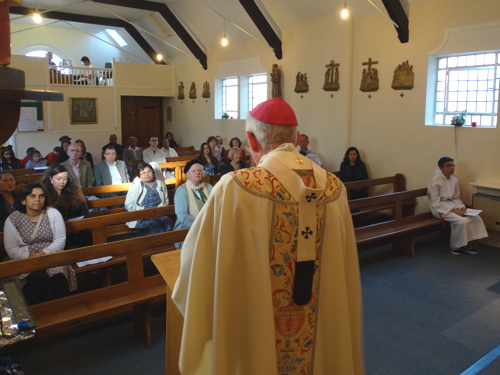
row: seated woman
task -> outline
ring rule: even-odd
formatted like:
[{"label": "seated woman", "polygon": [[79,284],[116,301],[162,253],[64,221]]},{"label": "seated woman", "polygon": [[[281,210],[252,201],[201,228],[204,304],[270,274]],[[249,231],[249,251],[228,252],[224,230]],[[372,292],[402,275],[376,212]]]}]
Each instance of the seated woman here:
[{"label": "seated woman", "polygon": [[219,161],[213,155],[211,148],[209,144],[205,142],[200,147],[200,154],[196,160],[200,164],[202,165],[204,173],[207,175],[214,175],[219,173],[218,168]]},{"label": "seated woman", "polygon": [[174,148],[174,149],[179,146],[174,139],[173,134],[171,132],[167,132],[165,135],[165,138],[168,139],[169,143],[169,147]]},{"label": "seated woman", "polygon": [[[212,189],[212,185],[203,182],[204,174],[202,165],[194,160],[187,163],[184,169],[187,181],[176,189],[174,197],[174,207],[177,218],[175,223],[174,230],[177,230],[191,227],[196,217],[208,198]],[[175,245],[178,249],[182,247],[182,242],[180,242]]]},{"label": "seated woman", "polygon": [[4,150],[2,156],[1,165],[1,169],[5,171],[5,170],[20,169],[20,164],[18,159],[16,158],[11,146],[9,145]]},{"label": "seated woman", "polygon": [[246,164],[245,162],[241,160],[241,151],[238,147],[234,147],[229,150],[227,162],[220,165],[219,168],[221,174],[225,174],[229,172],[241,169],[246,168]]},{"label": "seated woman", "polygon": [[[355,147],[349,147],[346,152],[343,160],[340,167],[340,174],[339,176],[342,182],[347,182],[363,180],[369,179],[365,163],[361,159],[358,149]],[[367,188],[360,189],[350,190],[349,199],[357,199],[367,197]]]},{"label": "seated woman", "polygon": [[[77,218],[85,218],[89,216],[89,211],[85,197],[81,189],[68,177],[68,173],[65,167],[59,164],[50,168],[47,172],[43,180],[45,189],[47,196],[46,198],[48,206],[52,207],[58,210],[62,216],[64,221]],[[92,237],[90,231],[86,230],[73,233],[67,233],[66,249],[75,248],[92,245]]]},{"label": "seated woman", "polygon": [[[156,179],[153,167],[147,163],[140,163],[137,168],[137,173],[139,180],[134,181],[127,194],[125,202],[125,207],[127,211],[133,211],[164,206],[169,204],[167,188],[164,182]],[[128,222],[127,226],[135,229],[136,233],[141,236],[166,232],[172,230],[172,221],[166,216],[152,218]]]},{"label": "seated woman", "polygon": [[[9,215],[13,213],[16,209],[15,206],[16,196],[15,192],[16,182],[14,177],[11,173],[0,171],[0,230],[4,231],[3,230],[5,222]],[[3,243],[0,247],[0,262],[7,256]]]},{"label": "seated woman", "polygon": [[[37,181],[23,187],[16,202],[18,210],[11,214],[5,222],[4,235],[4,242],[7,253],[10,259],[18,259],[41,256],[63,250],[65,243],[66,232],[64,222],[60,213],[55,209],[47,206],[47,200],[41,183]],[[24,274],[17,276],[18,281],[29,304],[35,304],[53,298],[59,298],[67,295],[76,289],[76,277],[72,266],[66,265]]]},{"label": "seated woman", "polygon": [[238,137],[234,137],[230,140],[229,145],[229,147],[232,148],[232,147],[236,147],[240,148],[241,152],[241,160],[245,161],[246,163],[246,156],[245,151],[242,147],[242,143],[240,139]]}]

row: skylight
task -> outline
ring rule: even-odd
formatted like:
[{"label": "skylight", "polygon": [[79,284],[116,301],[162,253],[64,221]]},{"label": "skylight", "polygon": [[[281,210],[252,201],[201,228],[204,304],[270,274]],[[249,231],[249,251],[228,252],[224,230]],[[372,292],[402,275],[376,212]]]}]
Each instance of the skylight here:
[{"label": "skylight", "polygon": [[106,31],[114,40],[120,47],[123,47],[127,45],[127,44],[124,39],[120,36],[116,30],[112,29],[106,29]]}]

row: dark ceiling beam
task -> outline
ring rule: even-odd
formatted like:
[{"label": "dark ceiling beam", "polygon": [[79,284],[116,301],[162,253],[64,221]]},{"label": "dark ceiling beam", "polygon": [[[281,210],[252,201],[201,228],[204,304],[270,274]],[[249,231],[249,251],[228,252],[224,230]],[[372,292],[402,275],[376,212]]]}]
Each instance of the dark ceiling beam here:
[{"label": "dark ceiling beam", "polygon": [[[100,17],[83,15],[53,11],[48,11],[44,12],[41,8],[38,12],[43,12],[43,17],[49,19],[59,20],[99,25],[124,28],[130,35],[153,61],[158,64],[165,64],[165,61],[157,61],[156,56],[158,54],[144,38],[131,24],[122,20],[109,18]],[[10,8],[10,13],[13,14],[24,15],[28,16],[34,13],[36,9],[15,6]]]},{"label": "dark ceiling beam", "polygon": [[165,20],[172,29],[191,52],[199,61],[204,69],[207,70],[207,56],[168,7],[166,4],[155,2],[140,0],[94,0],[94,2],[111,5],[143,10],[147,10],[159,13]]},{"label": "dark ceiling beam", "polygon": [[401,0],[382,0],[383,3],[390,17],[399,27],[396,29],[398,33],[398,37],[401,43],[407,43],[409,40],[409,21],[406,13],[400,1]]},{"label": "dark ceiling beam", "polygon": [[275,55],[277,59],[282,59],[282,43],[280,39],[275,32],[261,11],[253,0],[239,0],[241,4],[254,23],[266,40],[269,45],[274,51]]}]

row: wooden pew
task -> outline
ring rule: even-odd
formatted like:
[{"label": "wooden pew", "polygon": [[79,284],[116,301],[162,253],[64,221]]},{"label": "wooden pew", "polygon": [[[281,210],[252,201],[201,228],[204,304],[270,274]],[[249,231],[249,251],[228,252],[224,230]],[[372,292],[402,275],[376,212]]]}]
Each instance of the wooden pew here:
[{"label": "wooden pew", "polygon": [[394,251],[405,254],[411,257],[415,257],[413,239],[416,232],[426,229],[439,229],[441,225],[441,221],[435,217],[429,212],[418,214],[405,214],[404,210],[405,202],[411,200],[415,201],[418,197],[427,197],[427,188],[394,193],[348,201],[351,210],[360,210],[352,214],[353,221],[357,215],[361,215],[368,210],[382,210],[387,211],[388,206],[391,212],[390,216],[385,221],[375,224],[363,226],[355,228],[356,240],[359,251],[385,243],[392,243]]},{"label": "wooden pew", "polygon": [[82,188],[82,191],[85,196],[97,195],[101,194],[119,192],[127,191],[129,190],[132,183],[125,183],[123,184],[109,185],[90,187],[86,187]]},{"label": "wooden pew", "polygon": [[16,184],[16,192],[20,191],[24,185],[39,180],[41,181],[43,177],[43,173],[36,173],[34,174],[28,174],[15,176]]},{"label": "wooden pew", "polygon": [[[350,190],[364,188],[375,188],[376,191],[371,193],[370,196],[376,196],[388,193],[406,191],[406,183],[404,175],[398,173],[393,176],[344,183],[349,194]],[[387,208],[391,208],[386,204],[379,207],[364,208],[359,209],[364,215],[357,214],[354,222],[356,227],[357,226],[383,221],[387,216],[382,209]],[[404,202],[403,211],[405,215],[410,215],[415,213],[416,199],[408,199]]]},{"label": "wooden pew", "polygon": [[195,150],[194,146],[187,146],[181,147],[179,146],[175,148],[176,152],[182,151],[180,152],[189,151],[193,151]]},{"label": "wooden pew", "polygon": [[92,231],[93,244],[106,243],[111,237],[129,233],[134,233],[133,229],[129,228],[124,224],[127,222],[161,216],[175,216],[175,211],[173,205],[154,208],[148,208],[143,210],[133,211],[127,211],[86,218],[79,220],[66,222],[66,231],[69,233],[88,229]]},{"label": "wooden pew", "polygon": [[36,170],[33,168],[22,168],[18,169],[14,169],[5,171],[2,172],[13,174],[11,175],[16,176],[28,174],[38,173],[41,171]]},{"label": "wooden pew", "polygon": [[127,281],[93,290],[30,306],[37,323],[37,336],[42,336],[65,332],[73,328],[87,326],[96,322],[108,319],[121,314],[133,312],[135,331],[148,347],[152,347],[152,337],[149,311],[151,303],[165,300],[165,284],[160,275],[145,276],[142,259],[145,253],[154,248],[162,246],[166,249],[173,249],[172,244],[184,240],[188,230],[181,230],[97,245],[45,255],[40,257],[28,258],[0,263],[0,279],[20,274],[107,256],[120,257],[124,258],[127,264]]},{"label": "wooden pew", "polygon": [[[197,158],[197,155],[191,155],[187,156],[177,157],[168,158],[168,161],[164,163],[158,163],[162,169],[175,169],[174,176],[179,168],[183,173],[183,168],[189,161]],[[136,177],[137,175],[136,171],[139,164],[145,162],[142,160],[135,160],[132,165],[132,172],[133,176],[131,176],[132,179]],[[166,182],[167,184],[167,179]]]},{"label": "wooden pew", "polygon": [[393,176],[364,180],[344,183],[348,192],[348,197],[350,191],[356,189],[364,188],[368,188],[385,185],[392,185],[392,192],[398,192],[406,190],[406,182],[405,178],[403,174],[398,173]]},{"label": "wooden pew", "polygon": [[192,146],[188,147],[183,147],[177,148],[175,149],[179,157],[186,156],[196,155],[196,158],[199,154],[200,156],[200,150],[194,150],[196,149]]}]

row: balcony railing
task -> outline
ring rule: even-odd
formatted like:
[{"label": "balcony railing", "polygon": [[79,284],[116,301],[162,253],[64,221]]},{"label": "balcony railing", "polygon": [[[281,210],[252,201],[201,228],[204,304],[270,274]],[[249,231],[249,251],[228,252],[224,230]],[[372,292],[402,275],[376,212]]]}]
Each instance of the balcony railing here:
[{"label": "balcony railing", "polygon": [[49,71],[50,83],[54,85],[74,85],[95,86],[113,86],[113,69],[101,68],[77,67],[56,67],[50,66]]}]

